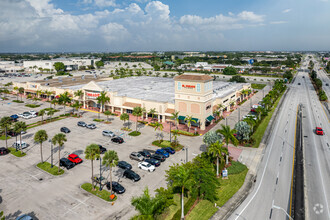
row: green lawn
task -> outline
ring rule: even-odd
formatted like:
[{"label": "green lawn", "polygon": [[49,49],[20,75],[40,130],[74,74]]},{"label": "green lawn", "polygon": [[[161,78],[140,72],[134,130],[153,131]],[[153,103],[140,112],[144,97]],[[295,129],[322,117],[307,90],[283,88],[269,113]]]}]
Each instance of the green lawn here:
[{"label": "green lawn", "polygon": [[254,148],[258,148],[263,137],[270,120],[271,120],[273,114],[283,94],[283,92],[279,97],[275,103],[273,107],[266,117],[264,118],[260,124],[257,129],[252,136],[252,137],[255,141],[255,144],[253,146]]},{"label": "green lawn", "polygon": [[161,143],[159,140],[156,140],[152,142],[152,145],[154,145],[162,148],[171,147],[176,151],[182,150],[181,149],[185,146],[183,146],[180,144],[179,144],[176,146],[172,146],[170,142],[171,141],[165,140],[164,139]]},{"label": "green lawn", "polygon": [[58,167],[54,165],[52,169],[51,166],[51,164],[47,162],[43,162],[45,163],[38,163],[37,166],[38,167],[43,170],[51,174],[56,176],[58,175],[62,175],[64,172],[63,168],[62,170],[61,168],[59,174],[58,171]]},{"label": "green lawn", "polygon": [[[218,198],[219,198],[215,203],[220,207],[224,205],[241,187],[243,185],[248,169],[245,169],[244,171],[238,174],[230,174],[229,172],[229,178],[227,179],[219,179],[220,185],[219,189],[217,191]],[[213,215],[218,209],[214,207],[214,203],[212,203],[209,201],[205,200],[201,200],[194,208],[187,217],[186,220],[206,220],[213,216]]]},{"label": "green lawn", "polygon": [[251,86],[253,89],[260,89],[260,90],[264,88],[266,85],[267,84],[260,84],[252,83]]},{"label": "green lawn", "polygon": [[24,101],[17,100],[13,100],[13,102],[20,103],[24,103]]},{"label": "green lawn", "polygon": [[102,199],[106,201],[112,202],[116,200],[117,199],[117,195],[112,201],[110,198],[111,193],[108,191],[104,189],[101,190],[103,191],[99,191],[99,187],[97,185],[93,191],[93,187],[91,183],[85,183],[81,185],[81,188],[94,195],[97,196]]},{"label": "green lawn", "polygon": [[16,149],[12,147],[7,148],[9,149],[10,153],[17,157],[22,157],[26,155],[27,154],[23,152],[21,155],[21,151],[16,151]]},{"label": "green lawn", "polygon": [[41,105],[33,104],[27,104],[24,106],[32,108],[36,108],[40,106]]},{"label": "green lawn", "polygon": [[[174,194],[173,199],[175,204],[170,206],[171,207],[166,208],[164,212],[160,215],[156,217],[156,220],[171,220],[176,213],[177,211],[181,209],[181,202],[180,195],[178,194]],[[185,204],[188,200],[188,199],[186,196],[184,199]]]},{"label": "green lawn", "polygon": [[131,132],[127,135],[133,136],[137,136],[141,135],[141,132],[137,131],[132,131],[134,132]]},{"label": "green lawn", "polygon": [[[6,136],[5,135],[1,135],[3,136],[0,136],[0,140],[6,140]],[[11,138],[8,134],[7,139],[7,140]]]}]

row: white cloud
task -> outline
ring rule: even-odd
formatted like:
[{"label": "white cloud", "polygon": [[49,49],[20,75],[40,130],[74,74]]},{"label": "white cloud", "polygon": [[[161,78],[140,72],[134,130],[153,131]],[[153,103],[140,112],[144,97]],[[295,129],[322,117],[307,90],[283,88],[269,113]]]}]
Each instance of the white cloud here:
[{"label": "white cloud", "polygon": [[271,21],[270,24],[285,24],[289,22],[286,21]]},{"label": "white cloud", "polygon": [[115,0],[95,0],[95,5],[102,8],[105,7],[115,7],[116,5]]},{"label": "white cloud", "polygon": [[281,12],[283,13],[288,13],[293,9],[286,9]]},{"label": "white cloud", "polygon": [[109,23],[105,25],[102,25],[100,28],[104,38],[108,43],[112,43],[118,41],[123,41],[128,38],[129,38],[129,33],[126,28],[122,25],[117,23]]},{"label": "white cloud", "polygon": [[152,17],[154,19],[167,20],[169,19],[170,9],[169,11],[169,6],[162,3],[163,2],[157,1],[153,1],[149,3],[148,3],[145,8],[146,13]]},{"label": "white cloud", "polygon": [[238,18],[244,20],[254,22],[263,22],[264,15],[258,15],[253,12],[248,11],[244,11],[238,14]]}]

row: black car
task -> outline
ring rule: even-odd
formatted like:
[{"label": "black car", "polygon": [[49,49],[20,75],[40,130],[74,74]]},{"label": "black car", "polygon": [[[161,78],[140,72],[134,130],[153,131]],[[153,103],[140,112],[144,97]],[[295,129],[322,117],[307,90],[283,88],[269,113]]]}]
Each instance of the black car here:
[{"label": "black car", "polygon": [[66,168],[66,169],[70,169],[74,167],[76,165],[68,159],[66,158],[61,158],[60,161],[60,166],[62,166]]},{"label": "black car", "polygon": [[119,167],[126,170],[127,168],[128,170],[132,169],[132,166],[128,163],[125,161],[119,161],[118,163],[118,167]]},{"label": "black car", "polygon": [[123,177],[126,178],[130,179],[134,182],[136,182],[140,180],[141,179],[140,176],[133,171],[131,170],[125,170],[124,174],[123,172]]},{"label": "black car", "polygon": [[77,122],[77,125],[82,127],[86,127],[88,125],[84,122],[82,121],[78,121],[80,122]]},{"label": "black car", "polygon": [[107,151],[107,149],[100,145],[98,145],[100,150],[100,153],[103,154]]},{"label": "black car", "polygon": [[124,142],[123,138],[119,137],[115,137],[111,139],[112,142],[119,143],[120,144]]},{"label": "black car", "polygon": [[143,156],[147,158],[150,158],[151,154],[149,151],[145,150],[137,152],[139,153]]},{"label": "black car", "polygon": [[160,166],[160,161],[159,161],[155,159],[151,159],[153,158],[149,159],[146,159],[145,162],[147,162],[155,166],[156,167]]},{"label": "black car", "polygon": [[0,150],[0,155],[5,155],[9,153],[9,150],[7,148],[3,147],[1,147]]},{"label": "black car", "polygon": [[[7,132],[7,136],[8,135],[12,137],[14,137],[20,134],[15,132],[11,130]],[[28,132],[24,131],[21,131],[21,134],[25,134]]]},{"label": "black car", "polygon": [[66,133],[70,133],[70,131],[67,127],[63,127],[59,130],[62,132]]},{"label": "black car", "polygon": [[159,161],[164,162],[166,160],[165,156],[158,154],[153,154],[153,156],[152,154],[150,158],[153,159],[155,159]]},{"label": "black car", "polygon": [[[125,188],[123,186],[117,182],[114,182],[113,180],[112,185],[112,190],[118,194],[121,194],[125,192]],[[107,182],[106,186],[109,191],[110,189],[110,182]]]}]

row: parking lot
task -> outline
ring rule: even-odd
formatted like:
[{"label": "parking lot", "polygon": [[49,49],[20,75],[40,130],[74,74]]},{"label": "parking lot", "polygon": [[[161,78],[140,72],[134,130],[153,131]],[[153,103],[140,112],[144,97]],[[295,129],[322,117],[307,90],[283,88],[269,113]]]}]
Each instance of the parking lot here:
[{"label": "parking lot", "polygon": [[[151,173],[138,169],[138,162],[129,159],[130,152],[145,149],[154,150],[158,148],[150,144],[156,139],[156,131],[151,127],[140,127],[141,136],[131,137],[121,130],[123,123],[118,117],[113,117],[112,124],[105,124],[92,121],[99,116],[95,113],[85,112],[82,118],[68,118],[30,129],[21,138],[31,146],[23,150],[28,154],[24,157],[18,158],[10,154],[0,157],[0,165],[1,169],[0,176],[0,208],[10,220],[24,213],[28,213],[39,219],[61,219],[68,218],[91,219],[130,219],[136,212],[130,204],[131,197],[141,195],[147,185],[152,195],[155,189],[166,186],[165,177],[165,170],[174,163],[184,162],[186,157],[186,151],[181,151],[171,156]],[[123,170],[119,168],[113,168],[113,181],[117,181],[125,187],[126,192],[120,195],[113,205],[79,188],[84,182],[90,182],[91,174],[91,162],[84,159],[84,151],[86,146],[92,143],[100,144],[108,150],[115,150],[118,154],[119,159],[131,163],[133,170],[141,176],[141,180],[135,183],[128,179],[122,179]],[[60,132],[60,128],[66,126],[72,131],[66,135],[67,139],[61,152],[61,157],[67,157],[71,152],[80,156],[85,161],[69,170],[65,170],[65,174],[55,177],[37,168],[36,164],[40,162],[40,145],[33,142],[33,136],[38,130],[43,129],[47,131],[49,138]],[[16,98],[12,96],[8,101],[1,101],[0,117],[32,110],[22,104],[9,102]],[[189,161],[195,155],[201,153],[202,137],[191,137],[179,136],[180,143],[189,147]],[[115,144],[111,142],[109,137],[102,136],[102,131],[108,129],[125,139],[124,144]],[[50,162],[51,146],[49,142],[44,142],[43,147],[44,160]],[[78,120],[96,124],[97,128],[93,130],[77,126]],[[99,175],[99,162],[94,160],[94,175]],[[41,120],[41,116],[30,119],[18,119],[30,123]],[[57,166],[58,160],[58,150],[56,145],[54,149],[54,161]],[[34,111],[44,108],[49,107],[49,103],[45,103]],[[108,170],[102,167],[103,176],[108,177]],[[10,138],[8,142],[9,146],[15,142],[15,138]],[[62,106],[60,111],[55,116],[64,113]],[[169,134],[164,134],[164,139],[169,139]],[[0,141],[0,146],[5,146],[5,141]],[[66,107],[67,112],[71,108]],[[102,119],[106,117],[101,114]],[[135,125],[131,125],[134,130]]]}]

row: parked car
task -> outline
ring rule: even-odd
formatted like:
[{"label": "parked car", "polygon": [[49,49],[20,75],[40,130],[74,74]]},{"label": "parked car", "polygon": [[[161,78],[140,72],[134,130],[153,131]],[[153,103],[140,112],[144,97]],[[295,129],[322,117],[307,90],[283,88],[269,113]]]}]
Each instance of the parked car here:
[{"label": "parked car", "polygon": [[143,161],[145,159],[144,156],[143,157],[140,153],[136,152],[132,152],[130,155],[130,159],[139,161]]},{"label": "parked car", "polygon": [[315,131],[317,135],[324,135],[324,133],[321,127],[316,127]]},{"label": "parked car", "polygon": [[23,113],[20,113],[16,115],[19,117],[23,117]]},{"label": "parked car", "polygon": [[130,169],[128,170],[132,169],[132,166],[128,163],[125,161],[119,161],[118,163],[118,167],[119,167],[126,170],[126,169]]},{"label": "parked car", "polygon": [[96,127],[96,125],[92,123],[93,124],[88,124],[86,127],[89,129],[95,129]]},{"label": "parked car", "polygon": [[70,133],[70,130],[66,127],[61,127],[60,131],[66,133]]},{"label": "parked car", "polygon": [[33,220],[33,218],[31,216],[24,214],[16,218],[16,220]]},{"label": "parked car", "polygon": [[4,147],[0,147],[0,155],[5,155],[9,153],[9,150],[8,149]]},{"label": "parked car", "polygon": [[102,135],[105,136],[111,137],[115,137],[115,134],[111,131],[107,130],[103,130],[105,131],[102,131]]},{"label": "parked car", "polygon": [[113,142],[118,143],[120,144],[124,142],[123,138],[119,137],[114,137],[110,140]]},{"label": "parked car", "polygon": [[75,165],[75,163],[71,162],[69,159],[65,158],[61,158],[60,161],[60,166],[62,166],[66,168],[68,170],[74,167]]},{"label": "parked car", "polygon": [[155,166],[147,162],[139,162],[138,165],[139,168],[143,170],[150,171],[148,172],[153,172],[155,170]]},{"label": "parked car", "polygon": [[86,127],[88,125],[84,122],[82,121],[78,121],[80,122],[77,122],[77,125],[82,127]]},{"label": "parked car", "polygon": [[155,154],[159,154],[165,156],[167,159],[169,156],[169,154],[166,150],[162,149],[157,149],[155,153]]},{"label": "parked car", "polygon": [[[121,194],[125,192],[125,188],[120,184],[118,182],[112,181],[112,190],[118,194]],[[109,191],[110,189],[110,182],[107,182],[106,186]]]},{"label": "parked car", "polygon": [[22,118],[27,119],[29,119],[33,117],[32,114],[28,113],[23,113]]},{"label": "parked car", "polygon": [[153,159],[155,159],[159,161],[164,162],[166,159],[166,157],[162,155],[158,154],[153,154],[153,156],[152,154],[150,158]]},{"label": "parked car", "polygon": [[22,141],[23,142],[18,141],[16,142],[14,142],[12,146],[13,146],[13,148],[17,149],[21,149],[22,146],[22,149],[27,148],[29,145]]},{"label": "parked car", "polygon": [[174,149],[170,147],[162,148],[165,150],[170,154],[175,154],[175,150]]},{"label": "parked car", "polygon": [[[11,130],[7,132],[7,136],[8,135],[12,137],[16,137],[14,136],[20,135],[12,130]],[[28,132],[24,131],[21,131],[21,134],[25,134]]]},{"label": "parked car", "polygon": [[301,83],[298,83],[298,85],[301,85]]},{"label": "parked car", "polygon": [[16,114],[9,116],[13,119],[18,119],[20,117]]},{"label": "parked car", "polygon": [[145,162],[147,162],[155,166],[156,167],[160,166],[160,161],[159,161],[155,159],[151,158],[149,159],[145,159]]},{"label": "parked car", "polygon": [[140,176],[133,171],[131,170],[125,170],[123,174],[123,177],[126,178],[130,179],[134,182],[136,182],[140,180],[141,179]]},{"label": "parked car", "polygon": [[103,154],[108,150],[101,145],[98,145],[100,150],[100,153]]},{"label": "parked car", "polygon": [[32,114],[37,114],[37,112],[33,110],[30,110],[29,113]]},{"label": "parked car", "polygon": [[146,150],[143,150],[138,152],[139,153],[146,158],[150,158],[151,154],[150,152]]},{"label": "parked car", "polygon": [[68,157],[68,159],[72,162],[76,164],[79,164],[83,162],[83,161],[78,155],[74,154],[70,154]]}]

